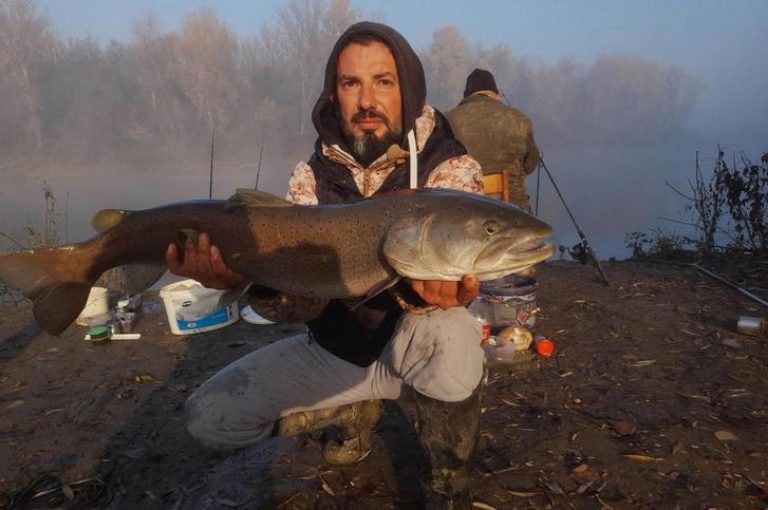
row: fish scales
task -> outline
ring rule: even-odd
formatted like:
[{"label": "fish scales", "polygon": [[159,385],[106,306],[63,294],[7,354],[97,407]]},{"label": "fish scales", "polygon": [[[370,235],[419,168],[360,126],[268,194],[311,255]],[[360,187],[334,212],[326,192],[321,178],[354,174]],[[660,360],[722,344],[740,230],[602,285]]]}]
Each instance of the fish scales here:
[{"label": "fish scales", "polygon": [[228,266],[247,277],[249,281],[291,294],[330,298],[366,297],[400,276],[419,279],[458,280],[465,274],[475,273],[482,281],[521,271],[551,256],[554,247],[540,242],[552,229],[513,205],[469,193],[435,189],[368,199],[351,204],[308,206],[293,206],[264,192],[240,192],[228,201],[194,201],[131,212],[109,210],[98,213],[93,221],[103,232],[89,240],[52,249],[21,252],[0,256],[0,280],[19,289],[35,303],[33,310],[38,323],[51,334],[59,334],[82,310],[90,287],[106,269],[124,265],[153,263],[161,266],[168,243],[203,231],[209,234],[213,244],[219,247]]}]

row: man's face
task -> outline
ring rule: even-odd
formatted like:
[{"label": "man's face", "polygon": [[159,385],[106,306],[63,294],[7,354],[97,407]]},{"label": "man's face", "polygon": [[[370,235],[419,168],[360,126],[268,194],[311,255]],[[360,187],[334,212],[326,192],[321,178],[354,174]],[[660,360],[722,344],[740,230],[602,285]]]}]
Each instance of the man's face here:
[{"label": "man's face", "polygon": [[[348,137],[353,139],[355,144],[363,146],[370,142],[374,145],[381,145],[381,142],[396,143],[401,136],[402,106],[400,87],[395,59],[387,46],[380,42],[374,41],[365,46],[353,43],[344,48],[339,55],[337,69],[335,98],[337,102],[341,118],[343,130]],[[369,154],[363,158],[371,160],[382,153],[386,147],[377,154]],[[361,147],[364,154],[367,148]]]}]

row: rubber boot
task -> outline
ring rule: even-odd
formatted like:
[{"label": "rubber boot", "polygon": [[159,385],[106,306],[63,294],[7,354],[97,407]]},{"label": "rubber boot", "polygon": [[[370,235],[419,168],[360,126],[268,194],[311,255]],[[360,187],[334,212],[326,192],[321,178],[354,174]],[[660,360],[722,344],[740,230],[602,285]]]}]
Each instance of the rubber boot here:
[{"label": "rubber boot", "polygon": [[471,453],[474,449],[479,431],[481,392],[481,383],[466,400],[458,402],[442,402],[416,392],[415,399],[417,410],[419,438],[427,454],[428,466],[427,479],[425,484],[425,509],[430,510],[470,510],[472,505],[468,464]]},{"label": "rubber boot", "polygon": [[323,458],[327,463],[335,465],[349,465],[361,461],[370,453],[373,430],[378,420],[382,407],[382,402],[378,400],[369,400],[337,407],[296,413],[282,418],[275,425],[275,435],[290,436],[300,433],[330,427],[335,427],[338,433],[324,437],[323,452]]}]

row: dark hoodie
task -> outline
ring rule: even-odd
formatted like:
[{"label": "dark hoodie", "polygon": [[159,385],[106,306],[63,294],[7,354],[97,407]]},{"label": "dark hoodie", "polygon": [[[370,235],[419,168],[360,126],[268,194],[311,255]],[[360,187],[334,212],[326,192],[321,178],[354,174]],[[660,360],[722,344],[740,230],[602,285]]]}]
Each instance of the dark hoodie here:
[{"label": "dark hoodie", "polygon": [[337,112],[337,108],[332,98],[336,90],[336,79],[338,59],[339,55],[353,37],[362,36],[371,36],[384,42],[389,48],[395,58],[402,98],[402,107],[403,137],[399,145],[406,147],[405,137],[410,130],[414,128],[416,118],[420,116],[426,100],[426,90],[425,77],[422,65],[417,55],[406,40],[397,31],[383,24],[372,22],[360,22],[351,26],[340,36],[329,57],[326,67],[323,91],[317,101],[312,114],[312,120],[321,140],[328,145],[338,144],[342,148],[347,149]]},{"label": "dark hoodie", "polygon": [[[335,93],[338,55],[354,36],[367,35],[384,42],[393,54],[397,68],[402,101],[402,138],[398,145],[408,151],[407,133],[414,128],[416,119],[421,115],[426,99],[425,75],[420,60],[408,43],[399,33],[386,25],[370,22],[353,24],[339,39],[327,61],[324,88],[313,110],[312,118],[319,135],[314,153],[308,162],[314,173],[318,201],[322,204],[358,201],[364,198],[354,181],[351,171],[343,165],[330,160],[322,153],[322,145],[337,145],[349,153],[335,104],[332,99]],[[339,357],[360,366],[367,366],[377,359],[393,334],[397,321],[403,312],[395,300],[387,291],[360,306],[353,308],[349,302],[338,300],[331,301],[318,318],[311,320],[307,324],[312,335],[322,347]],[[466,149],[455,139],[446,119],[440,112],[435,111],[435,126],[418,159],[418,186],[423,186],[430,172],[441,163],[451,158],[466,154]],[[409,176],[408,163],[397,165],[376,194],[408,188]]]},{"label": "dark hoodie", "polygon": [[[357,36],[370,36],[387,44],[396,62],[402,101],[402,138],[398,143],[404,150],[408,150],[407,133],[415,127],[415,121],[421,114],[425,104],[426,92],[424,71],[419,58],[404,38],[392,28],[382,24],[371,22],[361,22],[351,26],[340,38],[328,59],[325,76],[324,89],[315,105],[312,117],[319,136],[315,146],[315,152],[308,162],[315,175],[317,197],[320,203],[335,203],[359,200],[364,198],[354,182],[352,174],[345,166],[329,160],[322,152],[322,145],[337,145],[347,153],[351,153],[344,137],[336,105],[332,99],[336,89],[336,73],[339,53]],[[418,155],[418,186],[422,187],[433,169],[447,159],[466,154],[464,146],[455,139],[448,122],[441,112],[435,111],[435,126],[424,148]],[[409,171],[407,162],[396,167],[376,193],[385,193],[407,188],[409,183]]]}]

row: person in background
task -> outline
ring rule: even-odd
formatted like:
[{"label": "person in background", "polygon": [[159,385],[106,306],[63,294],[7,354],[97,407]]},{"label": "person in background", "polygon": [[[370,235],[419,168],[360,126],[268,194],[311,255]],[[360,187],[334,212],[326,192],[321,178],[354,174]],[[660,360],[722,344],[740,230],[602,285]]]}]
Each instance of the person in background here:
[{"label": "person in background", "polygon": [[446,113],[455,136],[466,146],[470,153],[480,164],[485,175],[506,171],[508,177],[509,201],[526,210],[530,210],[529,198],[525,187],[525,177],[534,171],[539,163],[539,152],[535,142],[531,120],[522,112],[501,103],[499,91],[492,73],[483,69],[475,69],[468,75],[462,101],[458,106]]},{"label": "person in background", "polygon": [[[480,415],[480,391],[485,366],[479,322],[465,308],[478,294],[479,282],[474,274],[458,282],[408,280],[362,304],[340,300],[325,301],[289,296],[262,287],[250,289],[250,304],[258,314],[275,321],[307,322],[308,332],[284,339],[250,353],[215,374],[191,395],[186,405],[188,430],[203,443],[219,448],[239,448],[276,435],[290,435],[335,425],[340,436],[325,443],[322,452],[327,463],[348,464],[364,459],[370,449],[372,429],[378,418],[382,399],[397,399],[411,394],[417,406],[419,435],[429,459],[425,479],[425,509],[471,509],[469,461],[478,434]],[[426,103],[425,73],[416,54],[404,38],[389,26],[363,21],[350,27],[338,40],[327,62],[324,87],[311,116],[319,136],[310,159],[295,166],[290,178],[287,200],[303,205],[345,203],[409,188],[409,179],[414,173],[419,187],[444,187],[476,193],[484,191],[481,168],[452,134],[446,118]],[[196,245],[187,241],[183,254],[171,243],[165,261],[174,273],[193,278],[212,288],[226,288],[243,284],[243,277],[227,268],[213,238],[203,233]],[[418,154],[415,166],[408,161],[410,153]]]}]

